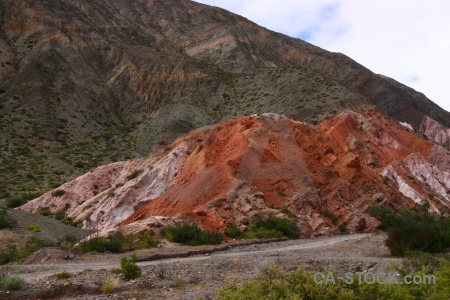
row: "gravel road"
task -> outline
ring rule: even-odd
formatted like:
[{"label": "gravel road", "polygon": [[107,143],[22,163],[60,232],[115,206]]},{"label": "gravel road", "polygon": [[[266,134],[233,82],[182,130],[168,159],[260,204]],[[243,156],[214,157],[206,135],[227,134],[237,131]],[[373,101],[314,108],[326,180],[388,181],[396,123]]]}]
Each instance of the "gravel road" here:
[{"label": "gravel road", "polygon": [[[71,261],[46,262],[37,264],[8,265],[0,268],[0,273],[10,272],[24,277],[30,283],[24,291],[10,293],[6,299],[74,299],[195,299],[214,299],[222,286],[232,281],[238,284],[245,280],[260,276],[268,267],[278,266],[286,271],[292,271],[300,267],[313,271],[332,269],[340,273],[362,271],[382,272],[397,259],[389,258],[387,249],[384,245],[385,235],[361,234],[348,235],[295,240],[233,247],[227,250],[208,254],[151,261],[137,262],[143,271],[143,276],[137,280],[127,281],[117,275],[112,274],[111,269],[120,267],[120,258],[126,255],[113,255],[97,254],[78,257]],[[100,287],[107,277],[115,277],[119,279],[117,294],[101,295]],[[59,280],[53,275],[62,272],[68,272],[74,275],[70,279]],[[169,251],[176,252],[178,248],[152,250],[164,253]],[[138,256],[144,257],[148,253],[138,252]]]}]

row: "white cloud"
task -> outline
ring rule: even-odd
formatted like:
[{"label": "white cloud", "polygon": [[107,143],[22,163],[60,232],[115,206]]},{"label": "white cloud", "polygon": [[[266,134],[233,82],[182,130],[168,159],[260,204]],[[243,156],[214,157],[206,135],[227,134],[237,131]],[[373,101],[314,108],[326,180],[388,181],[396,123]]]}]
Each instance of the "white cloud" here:
[{"label": "white cloud", "polygon": [[352,0],[289,0],[283,1],[263,0],[199,0],[199,2],[221,7],[241,15],[267,28],[295,37],[299,37],[327,50],[343,53],[375,72],[391,77],[423,93],[429,98],[448,111],[450,111],[450,86],[448,82],[450,67],[450,19],[447,14],[450,10],[450,1],[442,0],[425,1],[415,0],[368,0],[362,1]]}]

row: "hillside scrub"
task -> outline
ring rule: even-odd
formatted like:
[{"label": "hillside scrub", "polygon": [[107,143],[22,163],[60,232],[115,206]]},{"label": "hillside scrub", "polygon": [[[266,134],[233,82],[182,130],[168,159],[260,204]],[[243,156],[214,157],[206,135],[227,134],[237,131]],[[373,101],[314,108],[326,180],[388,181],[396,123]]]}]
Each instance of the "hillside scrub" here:
[{"label": "hillside scrub", "polygon": [[218,233],[210,233],[201,229],[195,224],[176,224],[173,226],[168,226],[161,229],[160,234],[165,237],[169,240],[173,242],[180,243],[193,246],[198,245],[213,245],[222,243],[223,237]]},{"label": "hillside scrub", "polygon": [[26,285],[26,281],[22,278],[17,276],[11,275],[1,275],[0,278],[0,290],[3,291],[19,290],[25,286]]},{"label": "hillside scrub", "polygon": [[13,228],[17,226],[17,222],[14,218],[9,215],[6,209],[2,208],[0,208],[0,229],[4,229]]},{"label": "hillside scrub", "polygon": [[6,264],[10,262],[17,261],[27,257],[32,253],[42,248],[47,247],[54,247],[58,244],[53,241],[43,239],[36,237],[30,237],[26,242],[24,247],[18,249],[15,244],[8,244],[5,251],[0,252],[0,265]]},{"label": "hillside scrub", "polygon": [[5,203],[8,208],[15,208],[25,204],[29,201],[38,197],[42,195],[40,194],[35,193],[32,193],[28,194],[19,195],[11,197],[10,197],[6,199]]},{"label": "hillside scrub", "polygon": [[224,231],[224,234],[232,238],[247,238],[251,239],[256,238],[256,239],[265,238],[276,238],[287,237],[291,238],[296,239],[300,237],[299,229],[293,220],[286,218],[268,217],[264,219],[260,218],[255,219],[249,229],[245,232],[241,232],[234,223],[229,229]]},{"label": "hillside scrub", "polygon": [[441,253],[450,247],[450,218],[442,215],[435,215],[428,213],[428,207],[426,205],[418,209],[412,210],[402,210],[396,213],[393,209],[382,206],[372,206],[369,211],[371,215],[377,218],[381,221],[380,229],[386,231],[388,235],[386,241],[386,245],[390,250],[391,254],[397,256],[403,256],[409,251],[422,251],[432,253]]},{"label": "hillside scrub", "polygon": [[[436,284],[381,284],[377,282],[369,284],[362,279],[360,283],[356,274],[352,280],[338,280],[336,273],[330,271],[336,281],[329,281],[327,284],[324,277],[314,277],[315,272],[308,272],[302,269],[290,273],[286,273],[277,268],[269,268],[264,275],[258,278],[244,282],[241,287],[231,284],[221,289],[218,296],[219,300],[258,299],[268,300],[271,299],[340,299],[344,300],[359,299],[396,299],[400,300],[407,299],[415,300],[428,299],[447,299],[450,292],[450,262],[446,260],[442,260],[440,269],[434,275],[436,279]],[[426,266],[422,270],[408,274],[413,278],[417,275],[421,277],[428,273]],[[400,275],[398,282],[404,282],[404,276]],[[322,273],[328,275],[328,271],[322,271]]]},{"label": "hillside scrub", "polygon": [[137,249],[143,249],[156,247],[158,243],[156,239],[147,232],[142,232],[144,233],[140,233],[128,236],[124,236],[120,234],[113,234],[106,237],[95,237],[80,243],[74,248],[84,253],[91,252],[103,252],[122,253],[127,251],[131,251]]},{"label": "hillside scrub", "polygon": [[300,237],[299,230],[294,221],[287,218],[268,217],[265,219],[257,218],[250,227],[249,231],[244,234],[248,238],[266,238],[287,237],[295,239]]}]

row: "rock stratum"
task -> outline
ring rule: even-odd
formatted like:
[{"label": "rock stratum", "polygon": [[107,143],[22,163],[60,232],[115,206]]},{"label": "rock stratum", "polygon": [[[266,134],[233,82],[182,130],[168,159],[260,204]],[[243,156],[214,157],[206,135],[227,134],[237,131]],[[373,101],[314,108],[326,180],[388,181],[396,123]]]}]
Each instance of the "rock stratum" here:
[{"label": "rock stratum", "polygon": [[450,210],[450,151],[445,147],[428,139],[376,109],[370,109],[363,112],[344,111],[330,120],[314,126],[276,114],[266,114],[247,116],[200,128],[178,138],[168,147],[149,157],[114,163],[102,166],[59,187],[65,192],[62,196],[49,192],[19,208],[34,213],[45,207],[55,212],[68,207],[67,213],[71,218],[84,222],[85,227],[103,231],[120,230],[133,232],[153,229],[177,220],[197,221],[202,227],[211,230],[223,230],[234,224],[245,230],[254,217],[271,215],[284,216],[287,209],[298,216],[297,221],[303,236],[309,236],[336,233],[343,224],[349,232],[370,232],[378,225],[378,221],[368,215],[368,208],[374,204],[388,205],[397,208],[409,208],[429,203],[431,213]]},{"label": "rock stratum", "polygon": [[0,171],[0,198],[29,193],[41,194],[75,178],[98,166],[137,157],[144,157],[168,145],[178,137],[194,129],[247,115],[271,112],[314,125],[327,121],[345,110],[361,111],[372,107],[380,110],[448,148],[449,140],[450,114],[419,93],[389,78],[376,74],[342,54],[329,52],[303,41],[270,31],[242,17],[218,8],[184,0],[106,0],[100,1],[78,0],[2,0],[0,4]]}]

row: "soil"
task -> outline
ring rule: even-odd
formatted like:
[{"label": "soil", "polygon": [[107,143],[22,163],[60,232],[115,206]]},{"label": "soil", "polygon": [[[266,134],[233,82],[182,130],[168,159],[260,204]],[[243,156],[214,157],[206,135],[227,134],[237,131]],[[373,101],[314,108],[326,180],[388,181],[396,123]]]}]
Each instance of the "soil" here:
[{"label": "soil", "polygon": [[[339,274],[350,272],[368,271],[375,272],[388,271],[388,266],[400,260],[389,257],[388,249],[384,245],[385,236],[381,234],[355,234],[307,239],[291,240],[261,244],[250,244],[239,246],[216,252],[212,246],[190,247],[165,244],[161,248],[136,252],[142,272],[142,277],[128,282],[120,275],[113,274],[112,269],[120,267],[120,258],[132,254],[100,254],[76,255],[72,260],[59,258],[41,263],[15,264],[0,267],[0,274],[11,273],[25,278],[29,284],[22,291],[0,292],[0,299],[137,299],[216,299],[218,291],[227,284],[242,284],[242,282],[259,276],[263,276],[268,267],[277,266],[286,271],[293,271],[300,267],[313,271],[335,270]],[[106,279],[112,277],[118,279],[117,290],[112,294],[102,294],[101,285]],[[162,254],[174,256],[184,256],[186,252],[195,250],[195,253],[208,252],[212,253],[155,260],[155,254]],[[55,273],[68,272],[72,275],[67,279],[57,279]],[[220,249],[225,248],[221,244]]]}]

